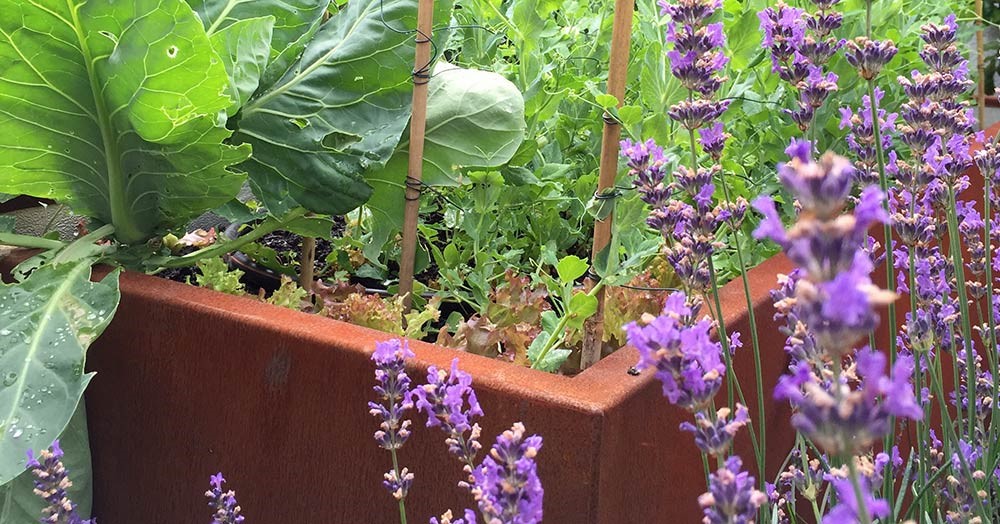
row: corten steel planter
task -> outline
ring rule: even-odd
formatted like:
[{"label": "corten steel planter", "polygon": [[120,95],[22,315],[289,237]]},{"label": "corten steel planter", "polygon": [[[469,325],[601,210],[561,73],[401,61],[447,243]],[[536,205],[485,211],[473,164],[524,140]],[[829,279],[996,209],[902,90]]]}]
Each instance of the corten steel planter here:
[{"label": "corten steel planter", "polygon": [[[172,524],[204,521],[207,515],[202,495],[210,474],[223,470],[251,522],[264,524],[397,523],[397,506],[381,485],[381,476],[390,466],[390,457],[371,440],[377,421],[367,413],[374,379],[370,356],[376,342],[391,337],[384,333],[127,271],[122,277],[122,302],[114,322],[89,351],[87,369],[98,373],[86,393],[94,467],[94,512],[103,524]],[[538,462],[545,489],[545,521],[554,524],[695,522],[701,520],[696,498],[704,489],[703,466],[690,434],[676,429],[690,415],[668,404],[652,374],[629,375],[638,353],[626,347],[575,377],[552,375],[420,342],[409,343],[416,354],[410,374],[422,383],[427,365],[447,366],[457,356],[461,368],[471,373],[486,417],[482,419],[484,448],[515,420],[545,438]],[[424,418],[415,416],[414,433],[399,456],[417,477],[407,502],[411,522],[422,522],[445,511],[474,507],[470,496],[455,485],[463,477],[460,464],[448,455],[439,428],[423,428]],[[768,294],[777,274],[791,270],[787,259],[778,255],[748,274],[758,309],[765,373],[769,477],[773,475],[793,441],[787,404],[773,401],[770,393],[786,363],[782,338],[774,327]],[[753,369],[742,284],[736,280],[721,290],[727,325],[741,331],[748,346],[736,353],[736,367],[755,417]],[[736,445],[748,468],[755,462],[745,430]]]},{"label": "corten steel planter", "polygon": [[[209,474],[224,471],[251,522],[264,524],[397,523],[396,505],[379,483],[391,460],[371,439],[377,423],[366,411],[374,379],[370,356],[376,342],[391,335],[335,321],[127,271],[122,277],[122,303],[115,320],[89,352],[87,370],[98,372],[86,394],[93,456],[95,514],[103,524],[172,524],[204,521],[206,513],[202,496]],[[428,365],[446,366],[457,356],[461,368],[471,373],[484,411],[482,444],[488,449],[497,434],[517,420],[546,439],[538,459],[545,492],[545,523],[571,524],[699,522],[696,497],[704,491],[703,466],[691,436],[676,429],[690,415],[668,404],[652,374],[629,375],[638,353],[626,347],[575,377],[551,375],[421,342],[410,342],[416,355],[409,373],[421,383]],[[748,273],[762,348],[767,435],[768,478],[772,478],[793,442],[788,403],[773,401],[772,390],[787,361],[768,295],[777,274],[791,271],[789,260],[779,254]],[[448,509],[459,511],[475,503],[456,484],[463,477],[459,464],[447,454],[440,430],[423,427],[423,417],[414,416],[414,434],[400,453],[401,462],[417,475],[408,502],[410,522],[424,522]],[[737,280],[721,288],[727,327],[742,332],[746,346],[735,355],[735,364],[753,419],[757,421],[752,355],[742,283]],[[755,467],[746,429],[738,436],[737,449],[747,468]],[[971,192],[981,192],[981,178],[973,171]],[[0,269],[9,269],[12,260],[0,261]]]}]

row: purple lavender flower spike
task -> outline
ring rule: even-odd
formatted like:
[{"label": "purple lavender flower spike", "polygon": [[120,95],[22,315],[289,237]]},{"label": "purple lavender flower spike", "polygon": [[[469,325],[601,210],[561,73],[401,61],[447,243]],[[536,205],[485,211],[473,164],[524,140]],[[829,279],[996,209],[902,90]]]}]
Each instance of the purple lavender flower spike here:
[{"label": "purple lavender flower spike", "polygon": [[41,524],[95,524],[94,520],[85,520],[80,517],[77,510],[77,505],[70,499],[68,491],[73,485],[69,477],[68,472],[62,461],[64,454],[57,439],[48,449],[42,449],[37,458],[30,449],[27,453],[27,466],[32,472],[35,478],[34,483],[34,493],[47,503],[42,512]]},{"label": "purple lavender flower spike", "polygon": [[711,339],[710,332],[712,325],[709,320],[693,321],[693,310],[686,304],[687,296],[680,291],[669,295],[661,316],[644,315],[642,325],[634,321],[625,327],[628,343],[639,351],[641,357],[636,369],[654,368],[663,388],[663,393],[672,404],[676,404],[692,412],[702,411],[709,404],[722,385],[726,369],[722,361],[722,348],[720,343]]},{"label": "purple lavender flower spike", "polygon": [[379,446],[387,450],[395,450],[401,448],[409,436],[411,421],[404,419],[405,412],[412,408],[410,379],[405,371],[405,359],[414,357],[406,342],[396,339],[377,343],[372,358],[376,365],[375,376],[378,384],[373,388],[382,403],[369,402],[370,413],[381,420],[379,430],[375,432],[374,437]]},{"label": "purple lavender flower spike", "polygon": [[[860,522],[859,509],[856,494],[850,480],[839,477],[830,479],[837,492],[839,504],[833,507],[823,519],[821,524],[855,524]],[[862,495],[869,517],[878,518],[888,517],[890,509],[887,501],[875,498],[872,493],[868,481],[865,477],[861,477],[859,481],[861,486]]]},{"label": "purple lavender flower spike", "polygon": [[211,524],[239,524],[244,522],[245,518],[241,513],[241,508],[238,504],[233,490],[223,491],[223,485],[225,481],[221,472],[210,477],[211,489],[205,493],[205,496],[210,499],[208,506],[214,510],[212,518]]},{"label": "purple lavender flower spike", "polygon": [[891,40],[877,41],[861,36],[847,43],[847,51],[845,56],[848,62],[859,71],[860,76],[866,80],[874,79],[899,51]]},{"label": "purple lavender flower spike", "polygon": [[687,129],[692,130],[696,130],[713,122],[719,118],[728,108],[731,102],[730,100],[717,101],[711,100],[698,99],[694,100],[684,100],[670,107],[667,112],[669,117],[678,122]]},{"label": "purple lavender flower spike", "polygon": [[725,132],[722,121],[717,121],[713,125],[700,129],[700,143],[704,151],[712,157],[713,161],[718,162],[721,158],[726,140],[732,136]]},{"label": "purple lavender flower spike", "polygon": [[429,524],[477,524],[477,520],[476,513],[469,509],[464,510],[464,517],[455,519],[450,509],[439,519],[433,517],[430,519]]},{"label": "purple lavender flower spike", "polygon": [[727,459],[725,466],[711,475],[709,481],[709,491],[698,498],[704,513],[703,524],[750,524],[754,522],[758,508],[767,501],[767,496],[762,492],[755,489],[755,479],[746,472],[742,471],[742,460],[737,456],[732,456]]},{"label": "purple lavender flower spike", "polygon": [[621,154],[626,160],[629,170],[629,174],[634,177],[633,184],[643,201],[655,209],[665,203],[670,195],[669,189],[664,185],[663,181],[666,174],[666,159],[663,149],[657,145],[653,139],[649,139],[644,142],[636,142],[626,139],[621,142]]},{"label": "purple lavender flower spike", "polygon": [[428,367],[427,384],[414,389],[414,403],[418,410],[423,412],[428,416],[427,427],[439,427],[447,434],[446,441],[450,453],[467,464],[472,464],[481,446],[478,441],[481,431],[479,424],[472,422],[474,418],[484,416],[472,386],[472,379],[470,375],[458,369],[458,358],[452,360],[450,372],[432,366]]},{"label": "purple lavender flower spike", "polygon": [[794,84],[803,76],[796,74],[799,66],[804,64],[802,56],[798,52],[802,45],[805,36],[806,24],[802,9],[791,7],[780,0],[775,6],[767,8],[758,13],[760,28],[764,35],[762,42],[763,46],[770,49],[773,71],[778,73],[781,78]]},{"label": "purple lavender flower spike", "polygon": [[913,368],[912,360],[903,358],[895,364],[891,378],[885,375],[885,356],[867,348],[858,353],[856,367],[860,382],[857,389],[852,389],[847,382],[838,383],[822,380],[814,374],[806,363],[799,363],[792,369],[792,373],[781,377],[775,391],[776,397],[789,400],[797,411],[792,420],[794,426],[813,441],[822,450],[833,455],[855,455],[867,449],[890,430],[889,423],[890,416],[921,420],[922,410],[916,401],[910,381]]},{"label": "purple lavender flower spike", "polygon": [[700,412],[695,413],[695,423],[685,422],[680,425],[680,429],[694,434],[695,444],[704,452],[713,456],[723,456],[727,453],[738,430],[749,423],[749,415],[746,407],[737,403],[735,415],[728,407],[719,409],[714,420]]},{"label": "purple lavender flower spike", "polygon": [[500,435],[488,455],[480,466],[472,471],[471,491],[486,522],[493,524],[536,524],[542,521],[544,489],[537,473],[536,457],[542,445],[542,438],[537,435],[525,436],[525,426],[516,422],[511,428]]}]

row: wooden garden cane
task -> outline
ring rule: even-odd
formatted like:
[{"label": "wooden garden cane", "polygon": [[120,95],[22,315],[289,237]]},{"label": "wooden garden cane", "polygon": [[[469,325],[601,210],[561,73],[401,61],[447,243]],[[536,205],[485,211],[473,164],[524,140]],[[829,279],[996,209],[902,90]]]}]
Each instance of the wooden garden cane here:
[{"label": "wooden garden cane", "polygon": [[422,164],[424,148],[427,110],[428,84],[430,79],[431,55],[431,40],[434,0],[419,0],[418,7],[413,79],[412,112],[410,126],[410,137],[407,176],[405,186],[405,203],[399,278],[399,292],[403,297],[404,310],[409,310],[412,303],[412,294],[414,283],[414,268],[417,238],[417,227],[422,178]]},{"label": "wooden garden cane", "polygon": [[[635,6],[633,0],[616,0],[615,4],[607,86],[607,92],[617,98],[619,108],[623,104],[630,48],[630,40]],[[606,113],[604,122],[598,186],[596,196],[613,189],[618,170],[619,144],[621,133],[620,123]],[[597,293],[598,305],[597,311],[586,323],[580,366],[581,370],[597,362],[601,357],[603,333],[603,313],[605,298],[605,293],[603,288]],[[611,237],[613,212],[603,219],[595,221],[595,228],[591,260],[596,261],[598,254],[609,245]],[[618,256],[615,252],[609,256]]]},{"label": "wooden garden cane", "polygon": [[984,49],[984,35],[982,26],[983,14],[983,0],[975,0],[976,28],[976,55],[978,79],[976,96],[977,102],[977,112],[979,127],[980,131],[985,128],[985,70]]}]

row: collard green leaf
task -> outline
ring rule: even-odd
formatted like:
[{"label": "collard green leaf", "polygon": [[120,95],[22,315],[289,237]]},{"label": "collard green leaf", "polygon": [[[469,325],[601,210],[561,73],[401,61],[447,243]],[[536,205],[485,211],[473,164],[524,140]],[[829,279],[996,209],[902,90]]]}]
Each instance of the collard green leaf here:
[{"label": "collard green leaf", "polygon": [[99,282],[91,282],[91,261],[86,260],[74,264],[46,265],[37,269],[21,283],[0,287],[0,485],[7,483],[23,472],[27,450],[47,447],[66,427],[77,408],[86,386],[93,375],[84,373],[86,350],[108,325],[119,302],[118,273],[112,273]]},{"label": "collard green leaf", "polygon": [[[449,64],[440,64],[435,70],[429,86],[428,111],[423,168],[423,181],[430,185],[457,185],[461,182],[458,167],[493,167],[502,165],[509,161],[519,149],[524,138],[525,126],[523,97],[514,85],[498,74],[482,71],[462,69]],[[384,169],[370,171],[366,178],[375,189],[368,206],[376,216],[373,234],[380,250],[382,244],[377,242],[402,226],[403,205],[408,156],[408,137],[406,137]]]},{"label": "collard green leaf", "polygon": [[210,39],[214,49],[221,59],[230,78],[227,93],[233,101],[227,111],[230,116],[236,113],[257,89],[262,75],[269,62],[270,43],[275,20],[273,16],[267,16],[238,21],[211,35]]},{"label": "collard green leaf", "polygon": [[243,177],[227,168],[249,156],[249,148],[223,145],[231,133],[220,124],[219,113],[231,104],[225,91],[229,78],[212,49],[200,21],[182,0],[81,0],[25,2],[18,0],[0,0],[0,130],[0,191],[52,198],[71,205],[75,212],[116,226],[116,236],[127,244],[144,240],[162,226],[174,225],[228,200],[239,190]]},{"label": "collard green leaf", "polygon": [[243,108],[237,138],[253,145],[254,156],[244,164],[256,193],[271,213],[278,216],[299,205],[320,214],[342,214],[357,207],[369,198],[372,190],[361,175],[369,167],[383,164],[392,153],[406,124],[410,109],[413,36],[405,31],[415,25],[416,0],[354,0],[323,25],[306,47],[301,59],[274,85],[262,87],[260,93]]},{"label": "collard green leaf", "polygon": [[285,73],[290,65],[300,56],[306,44],[318,28],[329,4],[329,0],[187,0],[202,21],[208,34],[213,35],[241,21],[255,18],[271,16],[275,19],[273,35],[269,42],[269,68],[267,76],[276,79]]},{"label": "collard green leaf", "polygon": [[[77,511],[80,517],[85,519],[90,518],[93,492],[91,458],[85,406],[82,400],[69,424],[59,437],[60,445],[64,453],[62,461],[68,472],[72,485],[68,489],[69,498],[77,505]],[[32,472],[25,470],[11,482],[0,487],[0,522],[7,524],[36,524],[46,503],[33,491],[35,478]]]}]

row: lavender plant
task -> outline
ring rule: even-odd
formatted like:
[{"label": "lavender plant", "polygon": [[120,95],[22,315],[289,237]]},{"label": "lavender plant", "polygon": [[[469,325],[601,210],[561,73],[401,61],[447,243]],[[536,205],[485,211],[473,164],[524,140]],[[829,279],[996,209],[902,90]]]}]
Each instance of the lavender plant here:
[{"label": "lavender plant", "polygon": [[[68,470],[63,462],[64,453],[57,438],[48,448],[39,451],[37,457],[31,449],[27,453],[27,467],[34,478],[34,494],[44,502],[39,522],[43,524],[96,524],[97,519],[84,519],[79,516],[77,505],[70,497],[69,490],[73,485]],[[226,482],[221,472],[210,476],[210,489],[204,493],[209,500],[208,506],[213,510],[211,524],[242,524],[245,520],[233,490],[224,490],[222,485]]]},{"label": "lavender plant", "polygon": [[[405,418],[405,412],[414,408],[427,415],[427,428],[438,427],[446,436],[445,441],[449,453],[462,463],[464,478],[457,484],[470,492],[485,524],[536,524],[542,521],[544,489],[537,472],[536,457],[542,445],[542,437],[528,434],[520,421],[498,436],[488,455],[477,465],[476,458],[482,447],[479,441],[481,429],[474,419],[484,416],[473,388],[471,376],[458,368],[458,359],[454,359],[448,371],[429,366],[426,384],[414,387],[405,371],[405,360],[414,356],[406,341],[388,340],[377,344],[372,359],[375,363],[377,384],[374,389],[381,402],[369,402],[370,412],[382,421],[374,437],[379,446],[391,452],[392,468],[385,476],[384,486],[399,503],[400,524],[407,524],[405,499],[413,483],[414,475],[405,468],[400,469],[397,452],[410,436],[410,421]],[[450,509],[439,518],[430,518],[431,524],[476,524],[477,518],[475,510],[465,509],[462,518],[455,518]]]},{"label": "lavender plant", "polygon": [[[764,46],[771,56],[772,70],[798,92],[797,108],[786,112],[810,140],[793,140],[777,177],[795,201],[795,223],[786,229],[773,199],[765,197],[753,202],[764,218],[754,236],[771,240],[798,266],[771,292],[789,360],[788,372],[779,380],[774,396],[791,402],[797,441],[774,483],[743,498],[716,493],[725,486],[741,485],[738,458],[726,458],[726,468],[708,476],[711,493],[703,497],[706,522],[752,521],[755,517],[734,517],[735,500],[756,501],[762,521],[798,521],[799,500],[808,501],[814,520],[826,523],[898,521],[992,522],[999,479],[995,270],[1000,269],[1000,258],[994,253],[1000,151],[994,141],[976,148],[975,117],[961,97],[971,85],[967,63],[956,46],[956,17],[923,26],[920,56],[927,70],[897,79],[908,100],[894,112],[882,106],[887,98],[879,75],[898,53],[892,40],[874,40],[871,2],[865,2],[865,34],[849,42],[833,34],[844,24],[835,1],[813,2],[814,12],[780,3],[759,13]],[[692,107],[722,107],[707,116],[719,119],[725,107],[706,101],[721,83],[722,59],[712,53],[725,37],[705,22],[718,5],[686,1],[663,9],[671,17],[667,38],[676,46],[670,57],[673,74],[690,90],[687,98],[668,113],[691,131],[692,167],[671,169],[668,154],[653,141],[623,143],[623,153],[642,199],[653,208],[647,222],[668,240],[667,257],[684,281],[688,294],[669,297],[662,315],[628,325],[629,343],[640,351],[639,367],[654,369],[668,400],[693,413],[694,420],[682,425],[705,454],[725,457],[739,427],[749,422],[745,408],[715,410],[713,398],[723,383],[740,394],[739,382],[727,358],[731,344],[723,324],[695,317],[712,279],[711,252],[720,245],[714,234],[734,209],[713,208],[713,178],[726,137],[721,123],[691,119]],[[816,154],[816,112],[837,88],[838,77],[824,70],[843,48],[843,60],[856,70],[863,93],[860,107],[840,107],[841,125],[851,157]],[[971,186],[966,173],[973,164],[984,174],[983,207],[959,198]],[[703,125],[701,148],[716,165],[700,168],[692,124]],[[879,348],[876,336],[881,311],[888,309],[888,345]],[[918,443],[912,450],[894,445],[900,432],[916,429]],[[884,264],[888,289],[882,289],[872,280],[876,265]],[[897,299],[909,298],[910,310],[898,325],[895,308]],[[721,506],[734,511],[723,517],[707,501],[727,500]],[[883,228],[881,242],[869,236],[870,229]],[[767,474],[758,454],[758,475]]]},{"label": "lavender plant", "polygon": [[80,517],[77,510],[77,504],[70,499],[68,491],[72,484],[67,469],[62,461],[64,454],[57,439],[49,448],[41,450],[36,457],[32,450],[27,451],[27,465],[35,479],[34,484],[34,493],[45,502],[40,522],[44,524],[95,524],[95,520],[89,519],[85,520]]},{"label": "lavender plant", "polygon": [[204,494],[209,500],[209,506],[213,511],[211,524],[242,524],[246,518],[242,515],[242,508],[238,505],[234,490],[223,490],[223,485],[225,480],[221,472],[210,477],[211,489]]}]

